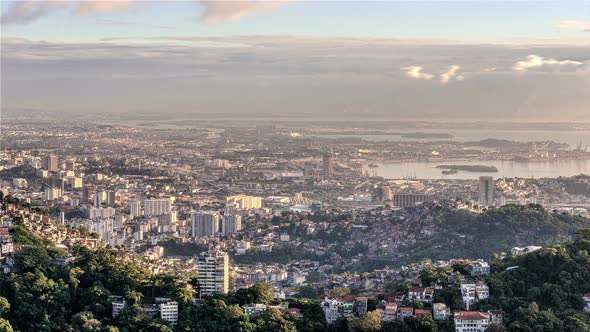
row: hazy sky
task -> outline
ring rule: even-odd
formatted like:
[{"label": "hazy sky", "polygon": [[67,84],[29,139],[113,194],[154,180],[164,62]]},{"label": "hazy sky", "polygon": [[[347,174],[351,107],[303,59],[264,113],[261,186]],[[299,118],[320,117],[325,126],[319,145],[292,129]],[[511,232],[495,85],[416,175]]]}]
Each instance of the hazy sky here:
[{"label": "hazy sky", "polygon": [[178,111],[313,114],[376,114],[393,118],[492,118],[496,120],[590,120],[590,1],[460,1],[456,2],[392,1],[165,1],[64,1],[49,2],[35,1],[2,1],[2,109],[34,109],[76,112],[169,112]]}]

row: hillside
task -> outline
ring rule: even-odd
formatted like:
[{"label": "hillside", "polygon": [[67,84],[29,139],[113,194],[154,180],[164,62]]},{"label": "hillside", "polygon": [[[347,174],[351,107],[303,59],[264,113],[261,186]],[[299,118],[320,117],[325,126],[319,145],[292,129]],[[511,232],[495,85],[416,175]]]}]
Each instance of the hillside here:
[{"label": "hillside", "polygon": [[493,208],[479,214],[463,210],[442,209],[434,219],[434,229],[431,235],[417,234],[417,241],[414,245],[401,248],[402,261],[407,262],[418,261],[425,258],[438,259],[449,259],[454,257],[473,258],[491,258],[494,254],[509,251],[512,247],[519,246],[536,245],[545,246],[571,240],[578,229],[590,227],[590,219],[578,216],[553,212],[546,209],[539,205],[518,206],[514,205],[508,205],[498,208]]},{"label": "hillside", "polygon": [[512,332],[531,331],[590,331],[590,313],[581,314],[584,304],[581,296],[590,293],[590,229],[585,229],[577,232],[575,241],[568,244],[551,246],[537,251],[505,260],[493,265],[493,272],[487,279],[491,294],[489,301],[481,303],[481,309],[494,308],[500,308],[508,314],[508,331]]}]

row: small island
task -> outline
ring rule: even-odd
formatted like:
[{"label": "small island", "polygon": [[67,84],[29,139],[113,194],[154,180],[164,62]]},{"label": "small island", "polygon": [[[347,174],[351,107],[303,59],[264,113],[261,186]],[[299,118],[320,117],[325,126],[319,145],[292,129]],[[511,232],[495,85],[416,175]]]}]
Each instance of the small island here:
[{"label": "small island", "polygon": [[480,172],[490,173],[494,173],[499,171],[498,170],[495,166],[475,165],[437,165],[436,168],[454,171]]}]

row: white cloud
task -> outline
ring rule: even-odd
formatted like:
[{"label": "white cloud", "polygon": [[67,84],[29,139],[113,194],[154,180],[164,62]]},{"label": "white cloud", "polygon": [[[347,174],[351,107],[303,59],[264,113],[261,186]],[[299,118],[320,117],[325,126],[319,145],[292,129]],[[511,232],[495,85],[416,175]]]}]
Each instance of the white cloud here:
[{"label": "white cloud", "polygon": [[266,0],[258,1],[247,0],[228,1],[208,0],[204,0],[200,3],[206,8],[201,18],[202,21],[209,24],[215,24],[239,20],[243,17],[254,13],[273,10],[290,2],[288,0],[264,1]]},{"label": "white cloud", "polygon": [[576,30],[590,32],[590,22],[579,21],[573,20],[563,20],[565,21],[560,21],[556,28],[563,30]]},{"label": "white cloud", "polygon": [[47,15],[53,11],[67,8],[71,3],[67,1],[14,1],[10,7],[8,7],[1,17],[2,25],[21,24],[27,24]]},{"label": "white cloud", "polygon": [[451,65],[448,70],[440,75],[440,81],[443,85],[447,83],[454,78],[457,80],[461,81],[465,78],[464,77],[463,75],[458,75],[457,73],[461,66],[457,65]]},{"label": "white cloud", "polygon": [[75,14],[80,15],[88,15],[96,13],[105,12],[109,12],[118,10],[122,10],[126,9],[132,5],[137,1],[135,0],[102,0],[100,1],[79,1],[75,10]]},{"label": "white cloud", "polygon": [[526,71],[530,69],[540,68],[545,66],[556,67],[564,67],[562,66],[576,67],[582,65],[583,63],[578,61],[568,60],[559,60],[552,58],[544,58],[540,56],[536,55],[528,55],[524,61],[518,61],[513,65],[513,69],[519,71]]},{"label": "white cloud", "polygon": [[[28,24],[57,10],[62,9],[66,9],[76,15],[88,15],[129,9],[132,6],[141,4],[143,1],[135,0],[68,0],[42,1],[25,0],[21,1],[16,1],[9,6],[2,15],[2,25],[19,24]],[[205,8],[201,19],[202,23],[215,24],[239,20],[243,17],[254,13],[273,10],[287,3],[292,0],[276,0],[272,1],[262,0],[233,0],[229,1],[221,0],[201,0],[194,3],[199,3]]]},{"label": "white cloud", "polygon": [[422,72],[423,67],[419,66],[411,66],[409,67],[404,67],[400,69],[405,70],[406,70],[406,76],[410,78],[417,79],[431,80],[434,76],[433,74],[425,73]]}]

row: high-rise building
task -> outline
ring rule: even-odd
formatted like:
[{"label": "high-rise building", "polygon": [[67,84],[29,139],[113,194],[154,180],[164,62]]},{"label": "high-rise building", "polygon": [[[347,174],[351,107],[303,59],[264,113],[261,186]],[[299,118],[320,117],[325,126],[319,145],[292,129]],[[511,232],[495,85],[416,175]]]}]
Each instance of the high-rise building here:
[{"label": "high-rise building", "polygon": [[201,290],[201,295],[208,296],[218,293],[227,293],[229,290],[229,259],[227,254],[223,252],[218,251],[214,252],[205,252],[200,254],[198,261],[198,278]]},{"label": "high-rise building", "polygon": [[415,206],[420,203],[425,203],[434,201],[433,195],[420,193],[397,193],[393,195],[393,205],[397,207],[402,207],[402,208]]},{"label": "high-rise building", "polygon": [[256,196],[238,195],[226,197],[226,206],[232,206],[238,209],[257,209],[262,207],[262,198]]},{"label": "high-rise building", "polygon": [[94,202],[94,206],[97,207],[101,207],[104,202],[106,202],[107,198],[107,194],[106,191],[102,190],[100,190],[95,193]]},{"label": "high-rise building", "polygon": [[61,197],[61,190],[58,188],[46,188],[45,191],[45,199],[48,201],[52,201]]},{"label": "high-rise building", "polygon": [[43,168],[51,172],[55,172],[58,171],[58,160],[57,156],[53,155],[46,155],[43,161]]},{"label": "high-rise building", "polygon": [[89,204],[90,202],[90,189],[88,186],[84,186],[82,189],[82,194],[80,202],[82,204]]},{"label": "high-rise building", "polygon": [[144,215],[148,216],[151,215],[157,216],[158,215],[167,214],[171,212],[172,208],[172,198],[160,198],[158,199],[148,199],[144,200]]},{"label": "high-rise building", "polygon": [[494,182],[493,177],[489,176],[479,176],[479,204],[486,207],[494,205]]},{"label": "high-rise building", "polygon": [[193,213],[191,216],[191,235],[194,237],[213,236],[219,232],[219,223],[220,217],[218,213],[214,212],[202,212],[200,213]]},{"label": "high-rise building", "polygon": [[327,153],[323,155],[323,164],[322,162],[323,174],[325,176],[332,176],[333,174],[333,158],[332,154],[328,153]]},{"label": "high-rise building", "polygon": [[134,202],[130,202],[130,212],[131,218],[141,216],[141,202],[139,201],[132,201]]},{"label": "high-rise building", "polygon": [[242,223],[241,216],[237,215],[225,215],[223,216],[222,227],[222,232],[224,235],[233,234],[239,232],[242,228]]},{"label": "high-rise building", "polygon": [[112,207],[113,206],[115,205],[116,199],[116,192],[113,190],[107,192],[107,205]]}]

